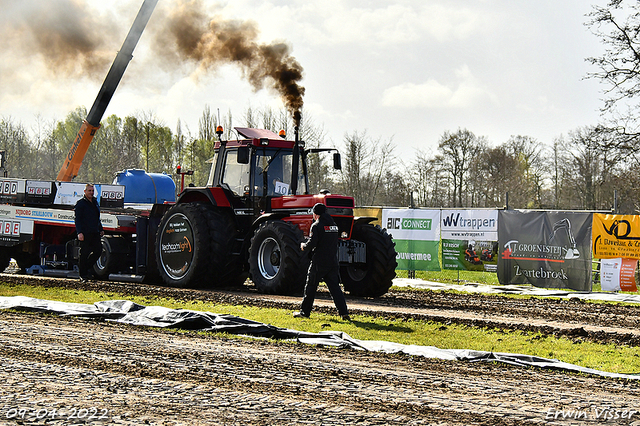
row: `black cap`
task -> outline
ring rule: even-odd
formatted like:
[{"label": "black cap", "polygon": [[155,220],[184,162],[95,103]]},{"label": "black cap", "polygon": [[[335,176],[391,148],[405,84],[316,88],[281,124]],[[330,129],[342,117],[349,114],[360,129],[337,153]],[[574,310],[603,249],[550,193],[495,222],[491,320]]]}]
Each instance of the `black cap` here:
[{"label": "black cap", "polygon": [[317,215],[321,215],[325,213],[326,211],[326,207],[325,205],[321,203],[318,203],[313,206],[313,213]]}]

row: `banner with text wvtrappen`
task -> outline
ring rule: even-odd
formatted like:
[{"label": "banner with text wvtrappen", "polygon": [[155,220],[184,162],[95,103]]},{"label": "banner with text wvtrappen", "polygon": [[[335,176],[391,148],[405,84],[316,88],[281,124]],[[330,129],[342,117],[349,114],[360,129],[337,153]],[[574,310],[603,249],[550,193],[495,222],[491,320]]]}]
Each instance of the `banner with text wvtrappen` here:
[{"label": "banner with text wvtrappen", "polygon": [[398,270],[409,270],[440,271],[440,266],[438,256],[438,252],[440,241],[440,210],[404,209],[383,209],[382,216],[383,226],[393,238],[397,254]]},{"label": "banner with text wvtrappen", "polygon": [[500,251],[498,262],[498,278],[501,284],[522,284],[529,283],[537,287],[552,288],[565,288],[581,291],[591,291],[592,266],[591,243],[592,213],[572,212],[527,212],[507,210],[499,212],[499,243]]},{"label": "banner with text wvtrappen", "polygon": [[498,210],[477,209],[473,210],[457,209],[446,209],[442,211],[441,221],[442,255],[444,269],[480,271],[497,272],[498,237]]},{"label": "banner with text wvtrappen", "polygon": [[640,216],[634,215],[619,215],[595,213],[593,216],[593,229],[592,233],[593,243],[593,256],[600,259],[623,258],[640,259]]}]

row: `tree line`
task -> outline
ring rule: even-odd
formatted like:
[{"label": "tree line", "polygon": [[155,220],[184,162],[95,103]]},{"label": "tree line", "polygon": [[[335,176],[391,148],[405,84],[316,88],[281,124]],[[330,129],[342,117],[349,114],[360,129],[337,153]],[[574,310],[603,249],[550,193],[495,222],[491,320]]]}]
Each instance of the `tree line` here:
[{"label": "tree line", "polygon": [[[333,170],[330,157],[325,154],[309,155],[309,165],[311,192],[323,189],[355,197],[358,206],[388,206],[509,208],[611,210],[616,202],[619,212],[634,213],[639,210],[640,196],[636,194],[639,160],[625,133],[600,126],[577,128],[547,145],[529,136],[515,136],[493,147],[487,138],[462,128],[446,132],[440,137],[436,151],[417,150],[410,160],[398,156],[393,139],[376,138],[363,131],[348,132],[336,147],[342,154],[342,170]],[[206,106],[199,120],[196,136],[183,131],[180,120],[173,131],[150,113],[124,117],[110,115],[102,122],[80,170],[77,181],[111,183],[117,171],[134,168],[160,173],[175,174],[176,165],[195,172],[186,181],[198,186],[206,184],[217,138],[215,127],[223,124],[226,139],[236,138],[232,126],[265,128],[276,132],[281,129],[292,131],[293,126],[286,110],[247,109],[236,125],[230,113],[220,119]],[[54,180],[86,113],[85,108],[77,108],[60,121],[44,125],[39,119],[35,129],[30,130],[8,118],[0,118],[0,148],[6,151],[8,177]],[[300,137],[309,148],[331,146],[322,127],[315,124],[312,118],[305,118],[300,127]]]},{"label": "tree line", "polygon": [[[605,94],[602,123],[576,128],[545,143],[526,135],[515,135],[496,144],[466,128],[451,129],[442,134],[435,149],[431,151],[419,149],[408,159],[397,154],[393,138],[385,139],[357,130],[346,134],[340,143],[329,141],[323,129],[304,111],[299,137],[310,147],[334,147],[342,153],[342,170],[334,171],[329,159],[321,155],[309,157],[310,184],[312,193],[324,189],[354,197],[358,206],[386,206],[445,207],[613,210],[625,214],[640,213],[639,177],[640,125],[639,121],[640,69],[640,4],[632,1],[610,0],[605,6],[593,6],[587,25],[606,47],[601,57],[586,58],[597,70],[586,77],[599,79],[609,87]],[[248,108],[239,120],[229,113],[220,119],[206,106],[199,120],[196,134],[183,130],[180,120],[173,131],[149,112],[123,118],[111,114],[103,121],[76,179],[82,182],[112,182],[116,172],[128,168],[173,174],[177,165],[194,172],[186,181],[198,186],[206,185],[216,140],[215,127],[220,124],[225,128],[225,139],[234,139],[233,126],[262,128],[276,131],[283,129],[290,133],[294,126],[286,110]],[[54,180],[86,113],[86,109],[80,107],[68,114],[64,120],[47,123],[38,117],[34,128],[28,129],[8,117],[0,117],[0,149],[6,150],[6,171],[9,177]]]}]

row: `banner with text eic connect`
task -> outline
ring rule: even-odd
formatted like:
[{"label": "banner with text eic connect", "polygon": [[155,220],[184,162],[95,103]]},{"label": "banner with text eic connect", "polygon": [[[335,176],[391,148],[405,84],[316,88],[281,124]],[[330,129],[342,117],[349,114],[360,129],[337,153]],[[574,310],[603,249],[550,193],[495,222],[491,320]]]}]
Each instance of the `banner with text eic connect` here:
[{"label": "banner with text eic connect", "polygon": [[592,291],[592,261],[591,244],[592,214],[579,212],[543,212],[506,210],[499,212],[498,229],[499,240],[498,271],[499,282],[503,284],[522,284],[529,283],[537,287],[550,288],[565,288],[580,291]]},{"label": "banner with text eic connect", "polygon": [[404,209],[383,209],[382,216],[383,226],[392,237],[395,244],[395,249],[397,253],[398,270],[431,271],[440,271],[440,266],[438,256],[438,252],[440,241],[440,210]]},{"label": "banner with text eic connect", "polygon": [[471,210],[459,209],[448,209],[442,210],[441,225],[443,269],[478,271],[497,272],[498,236],[498,210],[478,209]]}]

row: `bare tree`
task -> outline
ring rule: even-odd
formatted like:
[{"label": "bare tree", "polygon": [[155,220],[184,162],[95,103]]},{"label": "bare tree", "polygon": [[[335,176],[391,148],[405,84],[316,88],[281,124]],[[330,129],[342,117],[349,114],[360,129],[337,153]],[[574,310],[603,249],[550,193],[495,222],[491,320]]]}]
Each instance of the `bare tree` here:
[{"label": "bare tree", "polygon": [[392,169],[395,158],[393,154],[395,147],[392,140],[384,141],[370,139],[365,131],[361,133],[356,131],[345,135],[345,142],[346,146],[343,165],[340,175],[340,181],[342,192],[355,198],[357,206],[375,205],[381,201],[378,195],[386,169]]},{"label": "bare tree", "polygon": [[570,132],[568,140],[565,145],[566,159],[562,185],[571,187],[573,196],[564,198],[562,204],[570,208],[579,208],[592,210],[601,209],[609,209],[613,203],[614,180],[624,168],[619,151],[610,147],[616,143],[611,140],[612,133],[603,131],[600,127],[582,127]]},{"label": "bare tree", "polygon": [[480,170],[482,171],[484,184],[480,189],[484,203],[484,207],[504,207],[506,204],[506,193],[514,195],[510,199],[510,207],[522,208],[527,206],[527,198],[523,196],[519,190],[518,186],[521,182],[521,177],[519,171],[519,163],[516,157],[511,153],[505,145],[494,148],[487,149],[478,159],[481,164]]},{"label": "bare tree", "polygon": [[216,134],[217,121],[215,116],[211,112],[209,105],[205,105],[203,112],[198,122],[199,128],[198,137],[202,140],[213,140],[217,139]]},{"label": "bare tree", "polygon": [[599,37],[605,46],[605,51],[601,57],[594,57],[586,58],[589,62],[597,67],[598,71],[588,74],[589,77],[600,79],[609,86],[603,110],[612,112],[620,101],[627,101],[632,100],[640,94],[640,6],[636,1],[610,0],[606,6],[593,6],[592,12],[589,14],[590,20],[587,24],[595,35]]},{"label": "bare tree", "polygon": [[441,137],[438,148],[442,152],[444,160],[453,183],[452,206],[457,207],[461,207],[465,205],[465,194],[467,173],[473,157],[477,152],[481,152],[486,144],[485,138],[475,136],[472,132],[466,129],[459,129],[454,133],[447,131]]},{"label": "bare tree", "polygon": [[6,164],[8,175],[12,177],[29,177],[34,178],[37,170],[38,165],[35,159],[35,152],[32,148],[30,139],[28,133],[22,124],[16,123],[10,118],[2,118],[0,121],[0,149],[5,151],[7,162]]},{"label": "bare tree", "polygon": [[523,195],[531,201],[525,207],[532,208],[539,208],[542,203],[542,197],[543,181],[547,165],[545,161],[545,150],[543,145],[536,139],[528,136],[514,135],[507,141],[506,145],[512,156],[517,159],[520,165],[521,178],[523,179],[523,184],[521,190],[525,192]]}]

